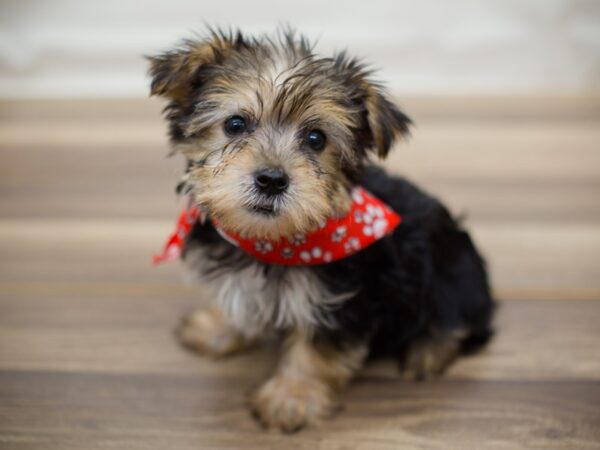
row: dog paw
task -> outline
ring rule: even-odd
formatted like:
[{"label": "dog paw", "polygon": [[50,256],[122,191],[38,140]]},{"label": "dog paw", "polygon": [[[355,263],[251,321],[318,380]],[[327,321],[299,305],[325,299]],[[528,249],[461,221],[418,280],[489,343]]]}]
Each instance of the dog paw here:
[{"label": "dog paw", "polygon": [[234,353],[246,347],[247,343],[245,338],[229,324],[225,320],[221,312],[215,308],[209,308],[197,311],[185,317],[177,329],[176,334],[180,342],[186,347],[197,352],[208,356],[217,358],[226,356]]},{"label": "dog paw", "polygon": [[421,381],[430,380],[440,376],[456,358],[459,348],[459,341],[455,338],[449,336],[445,338],[432,338],[428,340],[416,343],[411,347],[402,366],[403,374],[406,379]]},{"label": "dog paw", "polygon": [[316,379],[306,378],[291,379],[277,374],[260,387],[252,396],[250,400],[250,408],[257,419],[267,428],[279,428],[282,432],[291,433],[298,431],[308,425],[313,425],[332,415],[338,408],[331,388],[324,382]]}]

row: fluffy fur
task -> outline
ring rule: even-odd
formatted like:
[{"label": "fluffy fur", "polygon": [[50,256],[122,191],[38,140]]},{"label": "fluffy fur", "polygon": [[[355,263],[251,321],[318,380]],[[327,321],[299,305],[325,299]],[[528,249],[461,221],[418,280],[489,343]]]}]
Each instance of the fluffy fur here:
[{"label": "fluffy fur", "polygon": [[[385,158],[395,139],[407,133],[411,121],[390,101],[382,87],[372,81],[363,65],[342,53],[329,58],[317,56],[305,39],[287,31],[271,37],[246,38],[240,33],[213,32],[205,39],[186,41],[179,48],[151,58],[152,93],[169,99],[166,111],[174,151],[185,156],[188,164],[179,189],[193,196],[198,205],[224,228],[253,237],[281,239],[312,230],[326,218],[344,214],[350,203],[349,188],[359,182],[403,217],[402,224],[392,233],[361,252],[337,262],[311,267],[287,267],[262,264],[221,237],[210,221],[196,223],[186,243],[184,258],[189,266],[213,286],[216,308],[196,314],[184,322],[179,333],[184,344],[216,357],[238,351],[268,334],[281,333],[287,338],[276,374],[251,396],[251,407],[263,424],[291,432],[328,416],[334,410],[338,393],[368,356],[390,356],[396,358],[407,375],[420,379],[440,373],[460,352],[478,347],[489,339],[493,306],[483,261],[468,235],[441,204],[404,179],[390,176],[370,163],[370,155]],[[289,186],[278,196],[265,196],[254,182],[257,171],[276,168],[289,176]],[[317,129],[326,138],[323,148],[311,148],[307,135]],[[233,135],[224,124],[233,117],[242,118],[245,129]]]}]

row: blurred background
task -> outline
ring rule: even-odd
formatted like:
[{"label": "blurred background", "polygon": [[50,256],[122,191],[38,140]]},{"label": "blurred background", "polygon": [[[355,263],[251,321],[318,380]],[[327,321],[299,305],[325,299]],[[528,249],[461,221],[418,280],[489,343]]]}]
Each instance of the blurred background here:
[{"label": "blurred background", "polygon": [[145,96],[147,92],[144,76],[146,66],[140,55],[156,52],[203,29],[203,24],[240,27],[249,32],[271,31],[279,24],[290,24],[319,42],[318,50],[324,52],[345,48],[383,70],[382,76],[394,92],[402,95],[529,94],[596,94],[600,88],[600,49],[599,4],[593,0],[520,0],[489,1],[456,0],[451,2],[428,0],[417,2],[380,0],[350,3],[340,0],[324,2],[311,0],[300,3],[232,0],[225,2],[178,0],[163,2],[119,1],[85,2],[74,0],[3,0],[0,22],[0,95],[7,97]]},{"label": "blurred background", "polygon": [[[421,448],[462,448],[491,439],[501,448],[596,448],[600,438],[600,149],[600,2],[595,0],[313,1],[150,1],[1,0],[0,5],[0,447],[5,448],[252,448],[314,448],[395,448],[420,444]],[[144,54],[154,54],[204,30],[206,25],[239,27],[247,33],[271,32],[286,23],[318,42],[317,53],[346,49],[368,62],[415,125],[410,139],[400,143],[385,164],[390,171],[413,179],[462,215],[488,261],[495,294],[500,300],[497,337],[483,355],[453,365],[445,381],[429,387],[403,384],[389,367],[373,369],[348,396],[348,408],[332,427],[283,443],[271,435],[262,436],[244,410],[243,395],[264,377],[272,363],[271,355],[259,352],[217,364],[184,353],[169,333],[181,315],[211,298],[204,288],[183,283],[179,263],[151,268],[151,254],[158,252],[172,228],[180,205],[173,191],[184,161],[169,157],[162,101],[149,98]]]}]

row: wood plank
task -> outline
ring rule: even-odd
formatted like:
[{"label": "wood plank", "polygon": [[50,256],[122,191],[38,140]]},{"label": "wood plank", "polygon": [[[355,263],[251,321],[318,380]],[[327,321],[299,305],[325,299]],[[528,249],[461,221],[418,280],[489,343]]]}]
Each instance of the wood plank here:
[{"label": "wood plank", "polygon": [[148,221],[123,222],[105,221],[56,221],[16,221],[2,221],[0,233],[0,279],[7,281],[34,282],[38,281],[115,283],[148,282],[155,284],[164,282],[171,283],[181,280],[180,269],[175,265],[165,265],[153,270],[151,262],[152,255],[160,251],[166,238],[171,231],[173,223]]},{"label": "wood plank", "polygon": [[[396,171],[400,170],[412,176],[424,175],[446,179],[481,181],[489,178],[510,181],[552,179],[556,181],[585,179],[597,181],[599,156],[600,131],[595,123],[554,124],[550,123],[532,124],[475,123],[453,124],[441,123],[415,129],[411,138],[399,143],[397,151],[390,153],[389,168]],[[27,167],[47,174],[49,161],[60,162],[70,160],[74,168],[79,159],[82,169],[87,158],[100,157],[92,153],[105,152],[106,162],[114,164],[120,160],[113,157],[123,153],[123,157],[148,158],[148,148],[152,151],[148,162],[160,168],[163,162],[160,156],[169,153],[165,134],[166,124],[159,122],[127,123],[80,124],[60,121],[56,123],[35,125],[25,123],[0,125],[0,148],[10,162],[4,168],[10,176],[9,167],[20,168],[23,163],[35,163],[39,156],[39,166]]]},{"label": "wood plank", "polygon": [[[173,220],[16,220],[0,220],[0,282],[59,283],[164,284],[175,285],[182,282],[184,270],[177,264],[168,264],[153,269],[151,265],[151,255],[159,251],[173,226]],[[520,222],[490,223],[472,220],[468,223],[483,253],[487,257],[495,291],[503,298],[549,297],[554,298],[598,298],[600,293],[600,229],[594,225],[537,222],[524,224]]]},{"label": "wood plank", "polygon": [[565,223],[487,223],[478,223],[473,221],[472,232],[488,262],[493,285],[501,291],[524,290],[598,289],[600,285],[600,229],[596,224],[585,225]]},{"label": "wood plank", "polygon": [[[163,101],[156,98],[49,98],[45,99],[0,99],[0,122],[22,122],[26,121],[40,123],[40,122],[60,120],[79,121],[115,119],[125,121],[134,119],[149,120],[155,120],[165,105]],[[588,101],[584,98],[572,98],[566,102],[571,102],[577,110],[581,110]]]},{"label": "wood plank", "polygon": [[422,121],[433,122],[521,122],[597,122],[600,118],[600,99],[599,95],[573,96],[532,95],[472,96],[419,96],[397,97],[396,101],[418,124]]},{"label": "wood plank", "polygon": [[[264,373],[272,363],[272,346],[216,364],[200,359],[179,348],[171,333],[181,316],[209,301],[211,293],[201,286],[162,285],[148,279],[146,284],[135,285],[87,283],[23,282],[0,283],[0,310],[4,312],[0,317],[0,368],[15,370],[92,371],[108,372],[195,373],[198,377],[217,373],[228,374],[243,373],[249,363]],[[600,381],[600,326],[600,301],[543,301],[521,300],[502,302],[497,319],[498,336],[483,354],[462,360],[452,368],[449,378],[487,380],[584,379]],[[392,364],[372,366],[373,375],[396,378],[396,371]]]},{"label": "wood plank", "polygon": [[502,303],[497,323],[498,334],[486,351],[456,363],[445,378],[431,383],[411,383],[400,380],[391,361],[368,366],[345,393],[345,409],[327,425],[290,437],[261,431],[249,416],[244,406],[246,394],[268,374],[274,357],[270,348],[216,362],[200,358],[180,348],[168,333],[179,314],[199,303],[191,291],[179,297],[150,287],[143,293],[105,293],[87,289],[55,290],[47,286],[42,297],[28,285],[0,294],[0,325],[0,445],[3,449],[190,448],[250,448],[344,448],[389,449],[403,447],[428,449],[449,447],[514,449],[531,448],[598,448],[600,424],[600,361],[599,338],[600,302],[526,301]]},{"label": "wood plank", "polygon": [[600,159],[600,130],[595,123],[554,124],[550,123],[531,124],[526,122],[513,124],[493,123],[437,124],[424,126],[415,130],[409,141],[390,154],[389,165],[393,170],[399,170],[412,176],[478,182],[501,180],[508,184],[517,181],[533,181],[552,180],[556,182],[579,180],[597,181],[600,173],[598,166]]},{"label": "wood plank", "polygon": [[[596,125],[600,103],[597,98],[581,99],[542,99],[538,103],[524,99],[473,99],[469,101],[418,99],[410,102],[417,108],[421,105],[425,119],[417,125],[410,140],[394,151],[386,166],[394,172],[405,174],[445,200],[457,213],[465,211],[475,218],[499,221],[510,219],[526,220],[597,221],[600,216],[600,205],[596,200],[600,194],[600,131]],[[173,187],[184,164],[179,158],[167,159],[166,127],[159,115],[160,104],[152,101],[106,101],[97,102],[84,101],[0,102],[0,159],[0,217],[171,217],[174,210]],[[460,121],[452,112],[456,106],[460,112]],[[519,119],[505,121],[506,116]],[[476,120],[481,114],[486,120]]]},{"label": "wood plank", "polygon": [[0,372],[0,434],[3,449],[85,449],[125,448],[129,449],[188,448],[306,449],[311,448],[395,449],[400,448],[431,449],[461,448],[512,449],[538,448],[551,449],[598,449],[600,382],[543,381],[529,382],[513,381],[503,382],[451,381],[420,384],[359,378],[348,392],[345,409],[335,419],[316,429],[306,430],[294,436],[263,432],[245,410],[244,399],[254,380],[225,377],[204,378],[176,375],[120,375],[69,373]]},{"label": "wood plank", "polygon": [[[525,121],[584,121],[600,119],[600,97],[594,94],[577,96],[528,95],[476,96],[404,96],[396,98],[396,102],[412,117],[418,122],[422,120],[433,121]],[[100,119],[109,117],[127,120],[132,118],[150,120],[156,117],[164,106],[164,102],[156,98],[120,98],[18,99],[0,99],[0,121],[19,120],[41,121],[67,118],[72,119],[85,118]]]},{"label": "wood plank", "polygon": [[[592,128],[568,130],[560,127],[546,134],[542,128],[530,136],[521,130],[508,130],[501,127],[491,127],[486,130],[450,130],[430,129],[413,138],[410,143],[393,154],[386,165],[392,172],[404,174],[449,203],[456,212],[467,211],[473,216],[491,220],[502,220],[507,217],[525,220],[555,217],[562,220],[597,220],[600,216],[600,206],[596,200],[600,194],[600,132]],[[21,146],[8,145],[0,136],[0,156],[4,162],[0,169],[0,217],[157,217],[167,218],[173,212],[174,198],[173,190],[184,165],[180,158],[166,158],[167,146],[163,135],[146,143],[136,135],[146,135],[145,126],[127,139],[121,139],[118,132],[109,126],[93,135],[83,133],[67,146],[65,136],[55,129],[60,142],[41,136],[39,142]],[[503,136],[501,143],[490,143],[493,132]],[[105,135],[116,140],[107,144]],[[464,138],[454,134],[464,133]]]}]

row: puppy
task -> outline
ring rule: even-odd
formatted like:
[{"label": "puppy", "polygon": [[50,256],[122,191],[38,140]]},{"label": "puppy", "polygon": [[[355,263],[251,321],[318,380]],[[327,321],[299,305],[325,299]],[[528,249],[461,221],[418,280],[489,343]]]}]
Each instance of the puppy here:
[{"label": "puppy", "polygon": [[275,373],[251,395],[250,407],[262,424],[290,432],[320,421],[337,410],[339,393],[369,357],[384,356],[395,358],[408,378],[424,379],[440,374],[457,355],[482,345],[491,335],[490,324],[493,308],[484,262],[467,234],[441,203],[404,179],[391,176],[371,163],[371,157],[385,158],[395,140],[407,134],[411,123],[360,62],[342,53],[329,57],[317,56],[306,39],[289,31],[253,38],[231,32],[211,31],[206,39],[188,40],[179,47],[150,58],[151,94],[164,97],[173,151],[184,156],[188,165],[178,189],[191,197],[191,207],[182,215],[181,226],[174,239],[181,244],[183,260],[211,286],[214,304],[187,317],[178,331],[183,344],[209,356],[220,357],[238,352],[268,336],[279,335],[284,343]]}]

